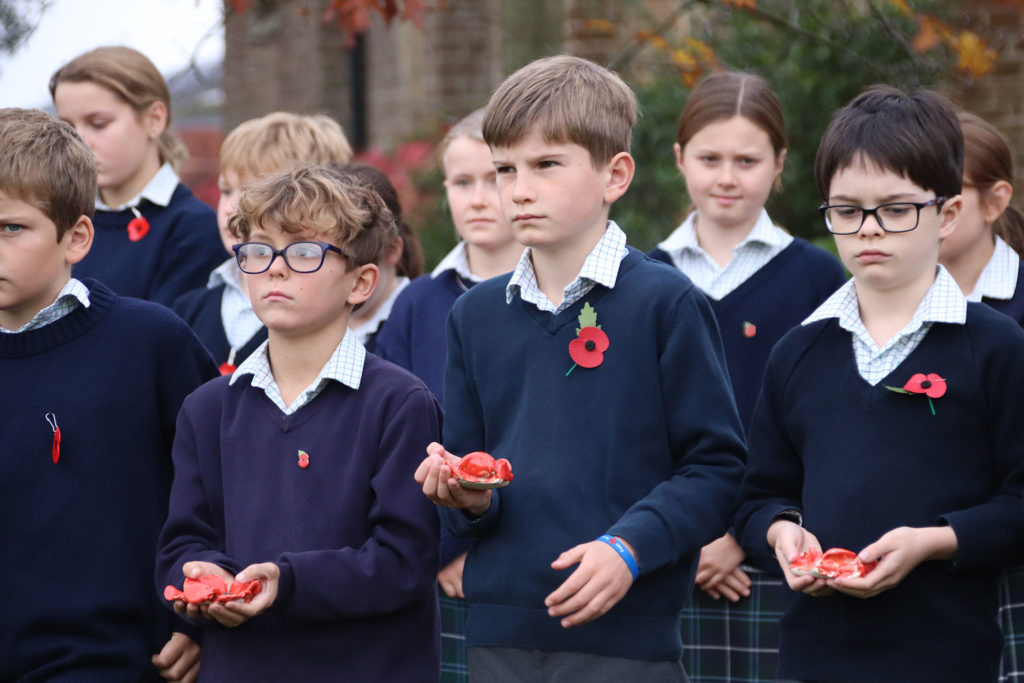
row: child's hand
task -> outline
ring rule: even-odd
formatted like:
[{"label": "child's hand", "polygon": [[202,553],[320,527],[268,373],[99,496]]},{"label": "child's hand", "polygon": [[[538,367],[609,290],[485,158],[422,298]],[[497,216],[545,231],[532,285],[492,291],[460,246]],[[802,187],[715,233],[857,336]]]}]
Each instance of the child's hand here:
[{"label": "child's hand", "polygon": [[445,566],[438,574],[438,582],[445,593],[448,597],[457,598],[465,598],[462,587],[462,579],[467,553],[462,553]]},{"label": "child's hand", "polygon": [[184,683],[194,683],[198,678],[200,654],[200,646],[183,633],[175,632],[157,655],[153,655],[152,662],[164,679],[175,682]]},{"label": "child's hand", "polygon": [[[202,561],[191,561],[184,564],[182,570],[186,578],[198,579],[204,576],[212,574],[224,580],[226,585],[230,585],[233,578],[230,572],[213,563]],[[176,600],[173,606],[176,613],[184,613],[191,618],[211,618],[208,614],[209,604],[191,604],[181,600]]]},{"label": "child's hand", "polygon": [[826,580],[809,575],[796,575],[789,569],[792,562],[803,552],[809,549],[821,550],[821,546],[815,536],[794,522],[786,520],[779,520],[772,523],[768,531],[767,538],[769,545],[774,548],[775,554],[787,583],[792,590],[802,592],[813,597],[824,597],[832,594],[834,590]]},{"label": "child's hand", "polygon": [[422,485],[424,494],[436,504],[448,507],[463,509],[478,517],[486,513],[491,503],[491,490],[468,489],[461,486],[452,474],[452,465],[459,462],[460,458],[450,453],[440,444],[433,442],[427,448],[428,457],[421,463],[414,474],[415,481]]},{"label": "child's hand", "polygon": [[215,603],[209,606],[209,617],[226,627],[232,628],[240,625],[249,619],[258,615],[273,605],[277,595],[280,570],[276,564],[268,562],[250,565],[237,575],[233,580],[243,583],[254,580],[259,580],[261,585],[261,591],[254,596],[249,603],[242,600],[233,600],[222,603]]},{"label": "child's hand", "polygon": [[740,598],[749,596],[751,580],[739,566],[744,558],[744,553],[733,537],[728,533],[702,548],[695,580],[696,585],[716,600],[723,596],[733,602],[738,602]]},{"label": "child's hand", "polygon": [[865,576],[857,578],[842,578],[828,581],[836,590],[854,597],[869,598],[897,586],[911,571],[924,561],[942,559],[954,559],[958,542],[951,526],[919,528],[901,527],[887,532],[875,542],[864,548],[858,555],[862,561],[878,560],[877,566]]},{"label": "child's hand", "polygon": [[[561,554],[551,565],[553,569],[564,570],[576,564],[580,565],[556,590],[546,597],[545,602],[550,617],[561,617],[561,627],[568,628],[583,624],[600,617],[620,601],[633,583],[632,575],[627,565],[612,547],[601,541],[592,541],[574,547]],[[626,545],[632,553],[632,547]]]}]

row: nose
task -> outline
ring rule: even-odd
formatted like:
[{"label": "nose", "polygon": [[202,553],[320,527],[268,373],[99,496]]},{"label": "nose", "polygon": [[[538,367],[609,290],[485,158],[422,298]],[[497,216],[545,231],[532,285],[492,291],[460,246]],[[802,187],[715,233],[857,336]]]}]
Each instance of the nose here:
[{"label": "nose", "polygon": [[523,176],[525,174],[517,174],[516,178],[512,181],[511,196],[512,201],[517,204],[521,204],[531,202],[534,197],[534,191],[530,185]]},{"label": "nose", "polygon": [[884,231],[880,224],[876,213],[865,214],[858,236],[865,237],[878,236],[884,234]]},{"label": "nose", "polygon": [[735,184],[734,169],[731,163],[728,162],[721,165],[718,179],[718,183],[723,186],[730,187]]},{"label": "nose", "polygon": [[478,208],[486,205],[487,201],[487,194],[489,190],[488,184],[484,181],[476,181],[474,184],[471,199],[471,205]]}]

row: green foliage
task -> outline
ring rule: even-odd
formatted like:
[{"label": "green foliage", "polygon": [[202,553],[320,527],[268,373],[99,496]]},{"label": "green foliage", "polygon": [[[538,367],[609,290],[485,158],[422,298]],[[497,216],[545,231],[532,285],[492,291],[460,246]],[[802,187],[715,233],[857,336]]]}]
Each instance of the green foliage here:
[{"label": "green foliage", "polygon": [[[772,194],[767,207],[772,219],[796,235],[811,238],[823,235],[817,207],[822,202],[813,180],[813,163],[819,139],[834,112],[869,85],[882,82],[909,89],[934,86],[950,67],[942,58],[917,56],[909,42],[917,31],[914,19],[900,14],[892,3],[831,0],[808,0],[796,3],[779,0],[759,0],[756,10],[732,9],[714,1],[690,22],[690,35],[710,46],[723,67],[756,73],[766,79],[780,97],[786,115],[789,144],[783,179],[783,191]],[[637,160],[637,173],[630,191],[613,208],[613,216],[629,234],[631,244],[647,251],[677,225],[689,201],[671,153],[679,114],[689,92],[667,59],[647,83],[636,88],[643,114],[634,134],[634,156]],[[915,12],[942,15],[949,2],[915,2]]]},{"label": "green foliage", "polygon": [[13,54],[34,29],[37,24],[41,14],[50,3],[44,0],[0,0],[0,53]]}]

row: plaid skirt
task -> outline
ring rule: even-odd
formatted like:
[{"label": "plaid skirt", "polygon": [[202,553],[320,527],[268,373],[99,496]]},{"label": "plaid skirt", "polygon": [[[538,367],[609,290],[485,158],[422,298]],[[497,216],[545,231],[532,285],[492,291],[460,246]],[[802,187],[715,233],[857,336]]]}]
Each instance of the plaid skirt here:
[{"label": "plaid skirt", "polygon": [[463,599],[449,597],[439,589],[439,601],[441,620],[441,683],[467,683],[468,679],[467,657],[465,641],[465,629],[468,612],[467,602]]},{"label": "plaid skirt", "polygon": [[723,598],[715,600],[702,590],[695,586],[691,599],[681,612],[681,635],[684,647],[683,664],[692,683],[738,683],[775,681],[778,659],[779,622],[788,604],[789,589],[783,578],[743,565],[751,580],[750,596],[735,603]]},{"label": "plaid skirt", "polygon": [[1004,637],[1004,646],[1001,659],[999,681],[1024,682],[1024,566],[1006,570],[1000,580],[999,591],[1000,602],[998,615],[1000,624]]}]

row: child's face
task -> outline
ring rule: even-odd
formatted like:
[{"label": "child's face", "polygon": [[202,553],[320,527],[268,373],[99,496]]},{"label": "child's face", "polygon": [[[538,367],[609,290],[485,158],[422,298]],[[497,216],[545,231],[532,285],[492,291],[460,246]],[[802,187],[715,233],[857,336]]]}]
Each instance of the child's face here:
[{"label": "child's face", "polygon": [[[594,167],[589,152],[582,146],[571,143],[549,143],[535,130],[521,141],[509,147],[494,147],[492,151],[502,209],[517,240],[525,246],[553,251],[572,250],[599,237],[605,230],[609,205],[624,193],[632,176],[631,157],[623,152],[599,168]],[[623,157],[629,160],[629,173],[623,185],[616,162]]]},{"label": "child's face", "polygon": [[[940,242],[956,228],[961,205],[960,195],[948,199],[939,207],[933,205],[920,209],[917,227],[907,232],[889,233],[882,230],[874,216],[867,216],[858,233],[834,236],[841,260],[856,280],[858,288],[865,287],[878,291],[895,292],[916,285],[925,288],[934,278]],[[869,209],[891,202],[925,202],[935,198],[935,192],[923,188],[906,178],[879,167],[869,160],[858,160],[834,174],[830,185],[827,205],[853,205]]]},{"label": "child's face", "polygon": [[71,265],[80,261],[88,251],[92,238],[92,227],[88,218],[83,217],[57,241],[55,223],[40,210],[30,203],[11,197],[0,191],[0,326],[10,330],[18,329],[33,318],[39,311],[53,303],[70,276]]},{"label": "child's face", "polygon": [[471,245],[486,250],[500,250],[515,241],[502,210],[496,180],[496,175],[489,146],[482,141],[467,137],[460,137],[450,141],[443,158],[443,165],[445,172],[445,187],[454,225],[459,237]]},{"label": "child's face", "polygon": [[[276,334],[296,338],[308,338],[324,331],[340,334],[346,329],[352,306],[363,302],[370,296],[376,283],[377,267],[371,264],[349,269],[347,259],[335,252],[327,251],[320,269],[311,273],[297,273],[288,266],[282,256],[276,256],[267,272],[245,275],[254,312],[268,329]],[[276,226],[271,225],[253,232],[248,241],[266,243],[279,250],[295,242],[307,241],[334,242],[330,236],[311,232],[300,234],[285,233]]]},{"label": "child's face", "polygon": [[55,89],[54,100],[59,118],[71,124],[83,138],[96,157],[98,186],[101,196],[108,205],[119,204],[129,201],[142,189],[159,167],[158,140],[166,124],[166,112],[162,103],[155,103],[140,116],[124,101],[110,90],[91,82],[62,82]]},{"label": "child's face", "polygon": [[239,241],[228,229],[229,220],[234,215],[241,190],[242,182],[236,172],[231,169],[224,169],[218,179],[219,198],[217,209],[217,219],[220,236],[225,247],[229,254],[233,253],[231,247]]},{"label": "child's face", "polygon": [[712,122],[697,132],[682,149],[677,142],[674,146],[677,166],[685,179],[688,192],[698,212],[699,230],[748,230],[755,224],[783,167],[786,150],[776,155],[768,134],[744,116],[735,116],[728,119]]}]

